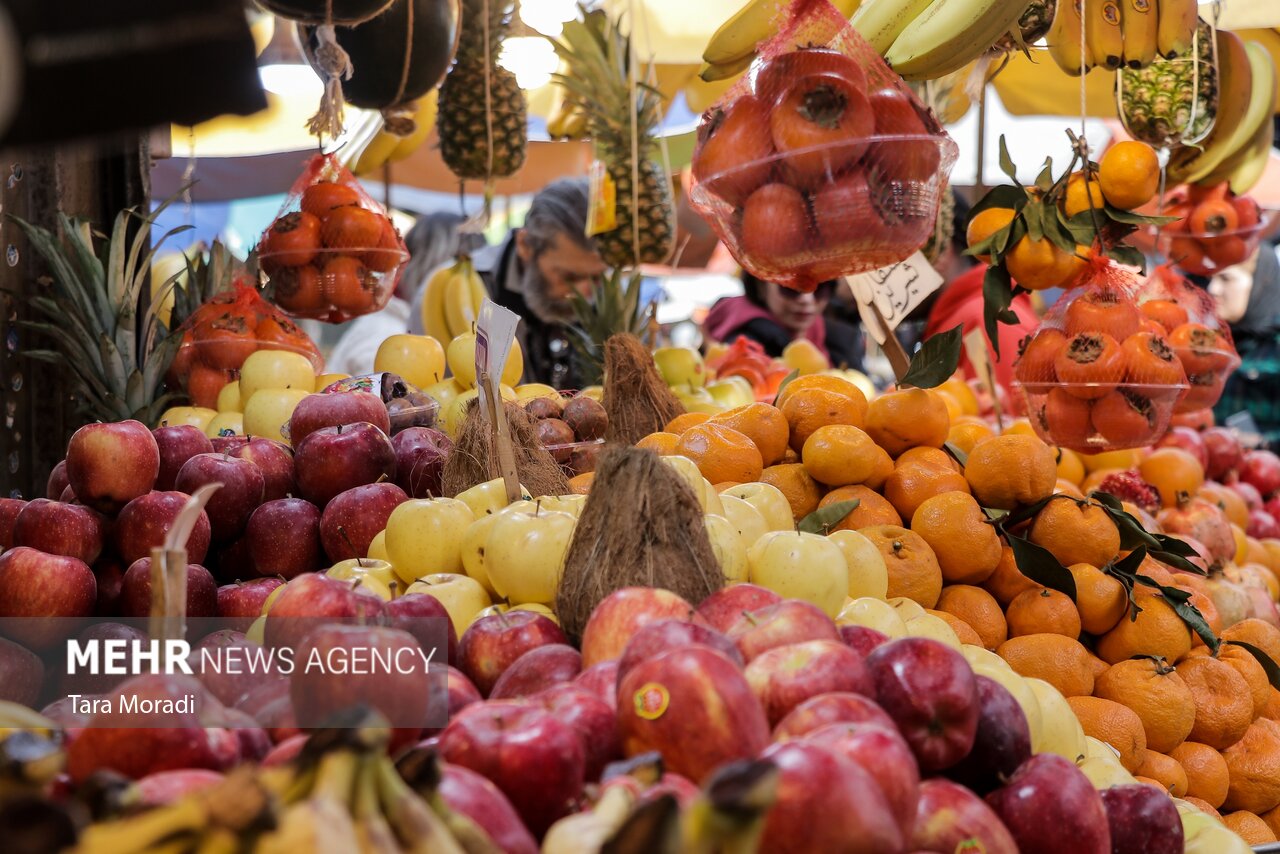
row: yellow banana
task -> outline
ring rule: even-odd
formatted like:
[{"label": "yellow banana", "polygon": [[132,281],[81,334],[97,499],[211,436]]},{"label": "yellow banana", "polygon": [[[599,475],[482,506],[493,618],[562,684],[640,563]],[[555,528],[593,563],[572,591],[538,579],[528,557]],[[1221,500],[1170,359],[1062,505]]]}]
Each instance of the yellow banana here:
[{"label": "yellow banana", "polygon": [[1187,52],[1191,46],[1198,19],[1198,0],[1158,0],[1157,52],[1166,59],[1172,59]]},{"label": "yellow banana", "polygon": [[625,785],[616,785],[606,790],[599,800],[591,810],[573,814],[556,822],[546,834],[541,850],[544,854],[576,854],[588,851],[598,851],[625,822],[635,802],[635,798]]},{"label": "yellow banana", "polygon": [[444,309],[450,336],[447,340],[452,340],[452,337],[472,331],[472,327],[478,318],[480,308],[486,295],[486,290],[483,283],[468,259],[464,261],[460,268],[450,280],[445,292]]},{"label": "yellow banana", "polygon": [[33,731],[46,735],[51,733],[58,727],[52,720],[25,706],[9,701],[0,701],[0,739],[6,738],[15,731]]},{"label": "yellow banana", "polygon": [[1244,115],[1231,131],[1231,135],[1215,147],[1216,160],[1211,156],[1190,176],[1190,180],[1206,184],[1226,181],[1240,160],[1245,157],[1263,125],[1272,126],[1272,111],[1275,99],[1276,70],[1269,53],[1260,43],[1251,41],[1244,46],[1249,61],[1252,83],[1247,109]]},{"label": "yellow banana", "polygon": [[1253,64],[1242,40],[1234,33],[1224,30],[1215,30],[1218,68],[1218,104],[1213,126],[1206,137],[1195,147],[1186,146],[1175,149],[1168,166],[1168,178],[1173,184],[1194,181],[1210,172],[1238,146],[1232,146],[1235,131],[1249,111],[1253,86]]},{"label": "yellow banana", "polygon": [[[708,41],[702,57],[709,67],[732,67],[744,61],[747,65],[755,57],[758,45],[776,34],[782,18],[780,13],[785,9],[775,0],[749,0],[746,4],[719,27]],[[833,5],[847,18],[859,8],[860,0],[834,0]],[[703,77],[707,80],[723,79],[718,77]]]},{"label": "yellow banana", "polygon": [[452,339],[444,311],[444,296],[446,287],[454,272],[454,267],[442,267],[430,276],[426,284],[421,309],[423,327],[426,334],[443,343]]},{"label": "yellow banana", "polygon": [[904,31],[930,8],[931,0],[868,0],[859,6],[850,21],[854,29],[881,55],[885,55]]},{"label": "yellow banana", "polygon": [[1244,194],[1254,187],[1262,177],[1268,165],[1275,140],[1275,122],[1265,122],[1247,152],[1228,178],[1232,192],[1238,195]]},{"label": "yellow banana", "polygon": [[1025,0],[969,0],[960,4],[954,0],[934,0],[927,10],[913,21],[900,33],[883,57],[893,70],[908,80],[932,79],[960,69],[986,52],[995,40],[1016,25],[1026,6]]},{"label": "yellow banana", "polygon": [[1090,0],[1085,5],[1086,40],[1093,60],[1097,65],[1113,70],[1120,67],[1124,51],[1124,45],[1121,27],[1121,10],[1118,0]]},{"label": "yellow banana", "polygon": [[1134,70],[1145,67],[1155,59],[1157,48],[1158,16],[1156,8],[1157,0],[1123,0],[1121,26],[1123,45],[1123,63]]},{"label": "yellow banana", "polygon": [[427,140],[435,126],[438,106],[438,89],[435,89],[417,101],[414,118],[415,128],[411,134],[405,137],[397,137],[398,142],[388,159],[392,162],[397,162],[406,158],[415,152]]},{"label": "yellow banana", "polygon": [[1058,0],[1053,21],[1046,39],[1049,54],[1062,71],[1073,76],[1078,76],[1092,68],[1094,64],[1092,57],[1088,51],[1087,39],[1084,42],[1082,55],[1082,37],[1081,0]]},{"label": "yellow banana", "polygon": [[353,174],[360,176],[368,175],[380,168],[387,162],[402,138],[394,135],[384,130],[380,130],[361,151],[352,169]]},{"label": "yellow banana", "polygon": [[699,72],[698,77],[708,83],[713,83],[733,79],[750,67],[755,58],[753,54],[726,63],[716,64],[704,63]]}]

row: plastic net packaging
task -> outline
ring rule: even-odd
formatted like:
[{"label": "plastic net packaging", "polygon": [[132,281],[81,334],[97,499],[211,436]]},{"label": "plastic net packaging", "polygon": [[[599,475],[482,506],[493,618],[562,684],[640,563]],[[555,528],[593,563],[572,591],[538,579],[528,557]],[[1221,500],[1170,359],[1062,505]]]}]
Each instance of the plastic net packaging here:
[{"label": "plastic net packaging", "polygon": [[1262,211],[1253,197],[1231,193],[1227,183],[1208,188],[1189,185],[1176,188],[1170,195],[1162,214],[1180,217],[1160,230],[1159,250],[1185,273],[1208,276],[1234,265],[1242,263],[1251,257],[1274,223],[1276,211]]},{"label": "plastic net packaging", "polygon": [[1025,341],[1015,367],[1015,378],[1025,395],[1032,427],[1046,442],[1081,452],[1090,453],[1149,445],[1167,429],[1176,403],[1188,388],[1186,372],[1163,325],[1144,313],[1139,306],[1140,285],[1135,275],[1104,258],[1096,258],[1078,286],[1066,292],[1047,312],[1039,329]]},{"label": "plastic net packaging", "polygon": [[759,278],[808,292],[822,281],[895,264],[919,249],[932,234],[946,180],[958,154],[956,145],[903,81],[826,0],[780,0],[779,14],[786,17],[777,35],[761,46],[759,57],[740,81],[703,115],[692,163],[691,205],[707,220],[741,265]]},{"label": "plastic net packaging", "polygon": [[318,373],[323,367],[323,359],[313,340],[280,310],[266,301],[250,283],[239,280],[232,288],[205,303],[187,318],[180,330],[182,341],[171,365],[167,379],[171,385],[184,390],[196,406],[215,408],[219,391],[228,383],[237,379],[243,362],[256,350],[279,350],[297,353],[305,357]]},{"label": "plastic net packaging", "polygon": [[1154,268],[1139,296],[1139,308],[1145,319],[1154,320],[1164,331],[1187,376],[1189,387],[1185,395],[1175,404],[1175,413],[1185,413],[1210,408],[1218,402],[1228,377],[1240,364],[1229,327],[1219,318],[1215,298],[1205,290],[1194,285],[1167,264]]},{"label": "plastic net packaging", "polygon": [[275,220],[262,235],[257,250],[260,266],[269,283],[268,293],[273,301],[292,316],[339,322],[382,309],[391,297],[408,254],[400,235],[382,208],[364,190],[356,179],[333,155],[316,154],[294,184]]}]

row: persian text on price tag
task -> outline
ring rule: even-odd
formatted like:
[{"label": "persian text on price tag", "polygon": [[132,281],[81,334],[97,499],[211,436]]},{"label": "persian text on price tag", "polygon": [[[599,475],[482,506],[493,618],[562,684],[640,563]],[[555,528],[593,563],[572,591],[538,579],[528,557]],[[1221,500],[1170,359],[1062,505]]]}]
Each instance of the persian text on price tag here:
[{"label": "persian text on price tag", "polygon": [[857,304],[864,328],[883,346],[886,337],[871,308],[873,304],[878,308],[890,331],[894,330],[908,315],[943,284],[942,278],[923,255],[917,251],[913,256],[898,264],[847,278]]}]

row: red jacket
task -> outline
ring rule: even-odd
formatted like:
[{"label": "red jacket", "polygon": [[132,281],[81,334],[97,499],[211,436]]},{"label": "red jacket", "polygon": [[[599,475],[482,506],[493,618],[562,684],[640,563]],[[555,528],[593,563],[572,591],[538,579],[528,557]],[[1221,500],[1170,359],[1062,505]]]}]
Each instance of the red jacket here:
[{"label": "red jacket", "polygon": [[[930,312],[925,331],[925,337],[948,330],[960,323],[966,335],[974,328],[983,329],[983,282],[987,266],[979,264],[956,278],[944,288]],[[988,341],[988,356],[993,366],[997,382],[1008,390],[1012,390],[1014,363],[1017,359],[1019,342],[1034,331],[1040,323],[1028,297],[1024,293],[1013,300],[1011,307],[1020,322],[1016,325],[998,324],[1000,358],[996,357]],[[967,379],[975,375],[966,353],[962,349],[960,367]]]}]

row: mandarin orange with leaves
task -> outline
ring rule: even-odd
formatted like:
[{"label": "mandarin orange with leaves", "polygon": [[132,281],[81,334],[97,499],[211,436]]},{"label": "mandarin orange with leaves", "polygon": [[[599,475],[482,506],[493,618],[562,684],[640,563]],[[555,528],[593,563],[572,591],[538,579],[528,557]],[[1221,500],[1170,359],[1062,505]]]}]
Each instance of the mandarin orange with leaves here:
[{"label": "mandarin orange with leaves", "polygon": [[1270,697],[1271,688],[1264,668],[1254,655],[1239,645],[1224,640],[1215,655],[1204,645],[1194,647],[1188,654],[1189,658],[1212,655],[1235,669],[1248,686],[1251,699],[1253,719],[1259,717],[1266,708]]},{"label": "mandarin orange with leaves", "polygon": [[950,420],[946,407],[940,397],[927,390],[918,388],[902,388],[888,391],[871,401],[866,412],[866,430],[876,442],[895,458],[910,448],[923,446],[941,448],[949,432]]},{"label": "mandarin orange with leaves", "polygon": [[904,519],[910,519],[920,505],[930,498],[953,491],[968,494],[970,490],[968,483],[945,452],[936,449],[915,448],[911,457],[900,457],[893,470],[883,484],[883,494]]},{"label": "mandarin orange with leaves", "polygon": [[1183,768],[1188,780],[1187,796],[1201,799],[1211,808],[1216,810],[1226,799],[1229,782],[1229,771],[1226,761],[1219,751],[1205,744],[1188,740],[1171,750],[1168,755],[1177,761]]},{"label": "mandarin orange with leaves", "polygon": [[864,422],[863,411],[851,397],[819,388],[810,388],[794,392],[781,405],[781,411],[789,427],[789,443],[792,450],[799,453],[809,437],[821,427],[831,425],[849,425],[861,428]]},{"label": "mandarin orange with leaves", "polygon": [[1079,637],[1081,629],[1081,619],[1075,604],[1070,597],[1060,591],[1045,588],[1038,590],[1023,592],[1009,604],[1006,614],[1010,637],[1047,633],[1058,634],[1075,639]]},{"label": "mandarin orange with leaves", "polygon": [[1116,626],[1126,614],[1129,602],[1123,585],[1114,577],[1092,565],[1078,562],[1067,567],[1073,578],[1076,588],[1076,602],[1082,630],[1095,635],[1103,634]]},{"label": "mandarin orange with leaves", "polygon": [[1005,545],[1001,551],[1001,557],[994,572],[982,585],[1004,608],[1021,593],[1027,590],[1040,589],[1040,585],[1023,574],[1017,565],[1012,549]]},{"label": "mandarin orange with leaves", "polygon": [[[987,240],[1010,224],[1018,214],[1014,209],[999,207],[992,207],[983,210],[971,217],[966,229],[966,241],[968,246],[972,247]],[[981,254],[974,257],[985,263],[991,263],[991,256],[987,254]]]},{"label": "mandarin orange with leaves", "polygon": [[784,463],[765,468],[756,479],[777,488],[787,500],[792,510],[794,520],[798,522],[817,509],[821,496],[820,487],[799,463]]},{"label": "mandarin orange with leaves", "polygon": [[1053,633],[1042,633],[1010,638],[997,648],[996,652],[1011,668],[1022,676],[1042,679],[1050,684],[1066,697],[1088,696],[1094,693],[1095,680],[1088,650],[1076,639]]},{"label": "mandarin orange with leaves", "polygon": [[992,651],[1006,640],[1008,636],[1006,620],[999,602],[989,593],[981,587],[965,584],[950,584],[944,587],[936,606],[938,610],[951,614],[969,624],[980,637],[982,647]]},{"label": "mandarin orange with leaves", "polygon": [[819,389],[848,397],[855,402],[865,417],[867,407],[866,397],[858,386],[841,377],[825,374],[812,374],[798,377],[789,383],[779,392],[775,405],[780,408],[791,395],[804,390]]},{"label": "mandarin orange with leaves", "polygon": [[880,552],[885,562],[888,576],[888,587],[887,598],[905,597],[928,609],[934,608],[940,596],[943,584],[942,574],[937,559],[929,545],[917,534],[900,526],[884,525],[863,528],[858,531],[869,539]]},{"label": "mandarin orange with leaves", "polygon": [[953,446],[962,453],[967,455],[979,441],[996,435],[994,429],[981,419],[973,416],[963,416],[959,419],[953,419],[947,438],[947,444]]},{"label": "mandarin orange with leaves", "polygon": [[1128,772],[1135,773],[1142,766],[1147,752],[1145,731],[1138,716],[1128,707],[1110,700],[1089,696],[1068,697],[1067,702],[1078,719],[1085,734],[1107,744],[1117,751],[1121,763]]},{"label": "mandarin orange with leaves", "polygon": [[1254,719],[1252,696],[1245,680],[1232,666],[1211,657],[1187,657],[1178,663],[1177,668],[1179,674],[1191,690],[1196,709],[1195,723],[1188,739],[1222,750],[1229,747],[1241,738]]},{"label": "mandarin orange with leaves", "polygon": [[1064,566],[1083,563],[1101,567],[1110,563],[1118,554],[1120,547],[1120,537],[1118,528],[1105,509],[1095,501],[1090,500],[1082,502],[1071,498],[1053,498],[1035,515],[1028,537],[1030,541],[1046,549]]},{"label": "mandarin orange with leaves", "polygon": [[819,482],[831,487],[860,484],[866,484],[874,488],[881,485],[893,467],[892,459],[860,428],[849,425],[828,425],[819,428],[807,439],[801,452],[801,460],[807,471]]},{"label": "mandarin orange with leaves", "polygon": [[1146,589],[1135,589],[1134,595],[1136,619],[1132,612],[1117,623],[1115,627],[1100,637],[1095,646],[1099,657],[1112,664],[1140,655],[1157,656],[1174,663],[1191,649],[1191,632],[1186,623],[1159,593]]},{"label": "mandarin orange with leaves", "polygon": [[1029,436],[1004,435],[995,436],[978,443],[969,454],[964,469],[964,475],[976,499],[983,507],[1010,510],[1020,505],[1033,504],[1051,495],[1057,478],[1056,460],[1050,447],[1038,438]]},{"label": "mandarin orange with leaves", "polygon": [[822,508],[835,504],[855,500],[860,504],[830,530],[859,530],[863,528],[879,525],[890,525],[901,526],[903,520],[890,503],[880,495],[864,485],[852,485],[834,489],[821,499],[818,506]]},{"label": "mandarin orange with leaves", "polygon": [[953,490],[936,495],[923,501],[911,516],[911,530],[921,536],[930,546],[936,555],[944,580],[958,584],[979,584],[992,575],[1001,558],[1001,543],[999,535],[984,513],[982,508],[973,497],[963,492]]},{"label": "mandarin orange with leaves", "polygon": [[1261,814],[1280,806],[1280,735],[1277,731],[1278,724],[1261,717],[1251,725],[1240,740],[1222,752],[1229,771],[1228,794],[1222,805],[1223,810],[1232,811],[1242,809]]},{"label": "mandarin orange with leaves", "polygon": [[780,410],[767,403],[758,402],[719,413],[708,419],[708,423],[721,424],[745,435],[757,446],[765,466],[773,465],[783,458],[788,446],[789,430],[787,419]]},{"label": "mandarin orange with leaves", "polygon": [[748,437],[737,431],[721,425],[708,422],[690,428],[680,435],[676,445],[676,454],[693,460],[705,478],[712,483],[727,481],[741,483],[752,482],[759,479],[763,470],[763,464],[759,450]]},{"label": "mandarin orange with leaves", "polygon": [[1094,696],[1115,701],[1133,710],[1142,721],[1148,748],[1166,754],[1186,740],[1194,725],[1195,715],[1195,703],[1190,689],[1177,673],[1173,666],[1164,661],[1149,657],[1138,657],[1117,662],[1098,678],[1093,692]]}]

